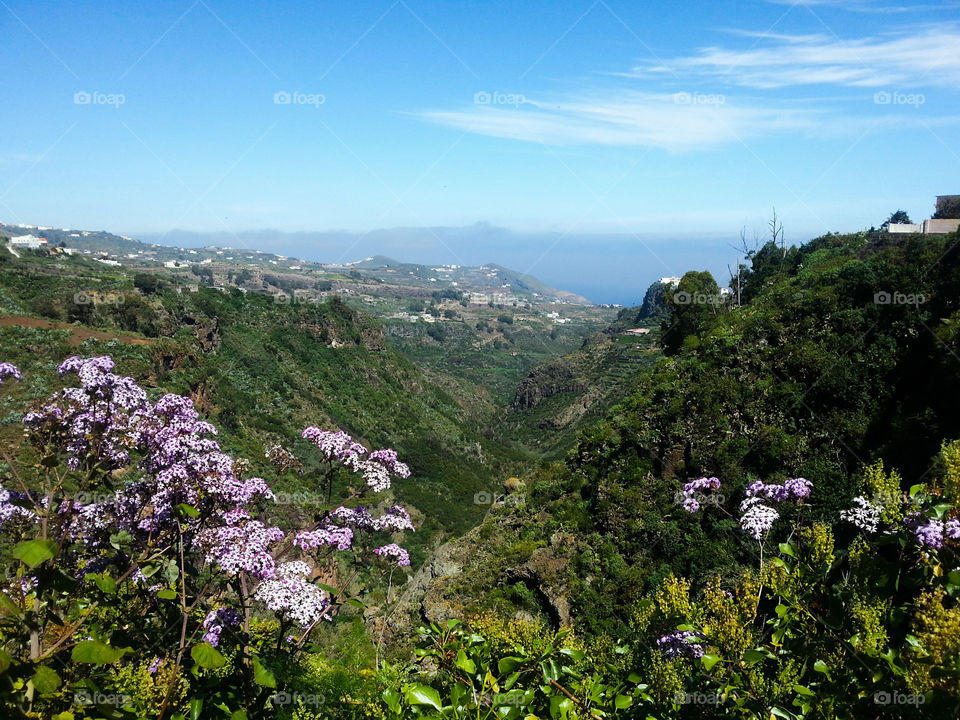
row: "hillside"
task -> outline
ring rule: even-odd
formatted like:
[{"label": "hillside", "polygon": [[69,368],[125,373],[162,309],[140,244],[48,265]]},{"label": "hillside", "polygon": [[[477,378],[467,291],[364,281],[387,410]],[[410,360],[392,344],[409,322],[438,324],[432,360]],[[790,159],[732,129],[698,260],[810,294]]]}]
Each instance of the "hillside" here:
[{"label": "hillside", "polygon": [[[501,503],[470,535],[441,549],[437,563],[447,570],[422,584],[425,594],[409,598],[412,611],[435,619],[470,616],[491,609],[504,614],[531,613],[556,626],[559,618],[588,634],[623,633],[635,602],[672,573],[702,584],[714,571],[733,579],[757,559],[748,542],[731,520],[750,478],[807,477],[814,485],[815,519],[826,521],[850,505],[865,467],[879,460],[902,474],[900,491],[937,475],[940,441],[960,438],[960,423],[951,400],[960,392],[960,305],[960,261],[956,237],[912,236],[898,243],[879,244],[866,234],[824,236],[784,253],[771,245],[759,251],[747,273],[750,302],[697,321],[680,350],[640,377],[635,389],[575,443],[564,464],[546,467],[526,478],[522,501]],[[700,476],[717,476],[724,482],[723,512],[697,518],[680,508],[675,497],[683,484]],[[683,325],[692,306],[674,306],[665,326]],[[849,530],[836,529],[838,542],[850,540]],[[920,299],[911,303],[886,302],[887,297]]]}]

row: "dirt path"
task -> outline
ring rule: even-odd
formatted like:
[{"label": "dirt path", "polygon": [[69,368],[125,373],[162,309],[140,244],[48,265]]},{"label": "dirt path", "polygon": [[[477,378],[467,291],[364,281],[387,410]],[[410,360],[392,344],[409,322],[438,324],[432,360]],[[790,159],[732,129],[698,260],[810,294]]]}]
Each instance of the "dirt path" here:
[{"label": "dirt path", "polygon": [[126,343],[138,345],[150,345],[152,341],[126,333],[94,330],[66,323],[28,316],[6,315],[0,315],[0,325],[5,327],[20,326],[45,329],[66,330],[70,332],[69,343],[73,346],[77,346],[86,339],[93,338],[101,340],[118,340]]}]

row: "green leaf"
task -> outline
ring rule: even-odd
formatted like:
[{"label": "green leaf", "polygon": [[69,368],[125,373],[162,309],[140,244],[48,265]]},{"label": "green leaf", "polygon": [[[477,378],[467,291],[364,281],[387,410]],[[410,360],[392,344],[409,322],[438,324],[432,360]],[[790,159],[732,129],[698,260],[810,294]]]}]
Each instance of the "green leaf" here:
[{"label": "green leaf", "polygon": [[821,660],[817,660],[814,664],[814,671],[824,674],[829,678],[830,674],[830,668],[825,662]]},{"label": "green leaf", "polygon": [[497,664],[499,675],[505,675],[511,673],[523,664],[525,660],[524,658],[508,656],[501,659]]},{"label": "green leaf", "polygon": [[393,713],[399,714],[400,710],[400,703],[401,697],[400,693],[393,689],[388,688],[382,692],[381,696]]},{"label": "green leaf", "polygon": [[233,712],[230,717],[230,720],[247,720],[248,717],[246,711],[241,709]]},{"label": "green leaf", "polygon": [[108,594],[116,593],[117,587],[116,581],[109,575],[104,574],[95,576],[95,583],[100,590]]},{"label": "green leaf", "polygon": [[473,675],[476,671],[476,666],[473,660],[468,657],[462,647],[457,654],[455,663],[458,668],[470,675]]},{"label": "green leaf", "polygon": [[815,696],[815,693],[807,687],[797,684],[793,686],[794,691],[802,695],[810,697]]},{"label": "green leaf", "polygon": [[261,664],[258,658],[253,658],[254,670],[254,682],[260,685],[271,688],[276,688],[276,680],[274,674],[268,669]]},{"label": "green leaf", "polygon": [[53,557],[56,553],[58,549],[58,545],[53,540],[45,539],[35,539],[21,542],[14,547],[12,553],[13,557],[23,562],[30,567],[34,568]]},{"label": "green leaf", "polygon": [[408,704],[413,705],[428,705],[440,711],[442,706],[438,692],[431,687],[420,684],[415,684],[404,687],[404,695]]},{"label": "green leaf", "polygon": [[748,664],[753,664],[767,657],[767,651],[760,649],[748,649],[743,654],[742,661]]},{"label": "green leaf", "polygon": [[226,658],[209,643],[203,642],[191,648],[191,656],[196,664],[202,668],[213,669],[221,667],[226,664]]},{"label": "green leaf", "polygon": [[346,600],[346,603],[360,609],[366,609],[364,603],[358,599],[354,598],[349,598],[351,599]]},{"label": "green leaf", "polygon": [[121,530],[120,532],[109,535],[109,540],[112,547],[119,550],[128,545],[133,541],[133,536],[125,530]]},{"label": "green leaf", "polygon": [[60,677],[52,668],[41,666],[36,671],[31,680],[37,691],[42,694],[48,694],[56,692],[63,683]]},{"label": "green leaf", "polygon": [[157,593],[157,597],[160,599],[169,600],[175,600],[177,597],[177,593],[172,589],[167,588],[162,590]]},{"label": "green leaf", "polygon": [[718,655],[705,654],[701,657],[701,661],[704,667],[707,671],[711,670],[721,659]]},{"label": "green leaf", "polygon": [[778,547],[781,553],[792,557],[796,557],[795,548],[792,543],[787,542],[785,543],[780,543]]},{"label": "green leaf", "polygon": [[175,510],[180,514],[189,517],[196,517],[200,514],[199,510],[191,505],[184,503],[182,503],[175,506]]},{"label": "green leaf", "polygon": [[633,702],[633,698],[629,696],[621,695],[617,695],[615,699],[615,709],[625,709],[631,706]]},{"label": "green leaf", "polygon": [[585,656],[585,652],[568,648],[560,648],[560,653],[569,657],[576,662],[583,660]]},{"label": "green leaf", "polygon": [[564,696],[552,696],[550,703],[550,713],[552,718],[558,718],[561,720],[566,720],[569,712],[573,705],[572,701],[568,698]]},{"label": "green leaf", "polygon": [[9,596],[2,592],[0,592],[0,616],[18,616],[22,614],[22,612],[17,604],[12,601]]},{"label": "green leaf", "polygon": [[203,703],[203,698],[193,698],[190,702],[191,716],[191,720],[198,720],[202,711]]},{"label": "green leaf", "polygon": [[12,656],[5,651],[0,648],[0,674],[5,673],[9,668],[13,661]]},{"label": "green leaf", "polygon": [[132,652],[130,648],[114,648],[98,640],[86,640],[75,645],[72,651],[72,658],[75,662],[96,665],[112,664],[116,662],[128,652]]}]

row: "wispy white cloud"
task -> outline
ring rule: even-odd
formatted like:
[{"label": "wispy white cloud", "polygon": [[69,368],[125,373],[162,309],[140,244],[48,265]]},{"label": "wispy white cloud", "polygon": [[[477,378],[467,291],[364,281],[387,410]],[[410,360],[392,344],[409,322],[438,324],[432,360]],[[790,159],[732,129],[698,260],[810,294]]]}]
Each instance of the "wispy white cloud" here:
[{"label": "wispy white cloud", "polygon": [[518,108],[481,106],[453,111],[426,111],[419,115],[432,122],[483,135],[554,145],[586,144],[657,147],[673,151],[680,151],[726,144],[742,138],[788,131],[796,132],[813,129],[820,120],[821,111],[793,108],[776,109],[736,105],[723,96],[708,96],[696,93],[657,94],[634,92],[612,92],[603,94],[594,94],[553,102],[528,101]]},{"label": "wispy white cloud", "polygon": [[871,37],[844,39],[828,34],[808,34],[740,33],[757,39],[757,46],[743,50],[720,47],[707,47],[693,55],[677,58],[653,65],[635,67],[627,76],[642,78],[694,75],[704,79],[761,89],[769,89],[806,85],[828,85],[858,87],[956,87],[960,81],[960,25],[948,24]]},{"label": "wispy white cloud", "polygon": [[953,2],[928,3],[924,2],[918,3],[900,2],[893,4],[884,0],[765,0],[770,3],[780,5],[836,8],[847,11],[859,13],[893,14],[912,13],[929,10],[946,10],[959,8],[960,4]]}]

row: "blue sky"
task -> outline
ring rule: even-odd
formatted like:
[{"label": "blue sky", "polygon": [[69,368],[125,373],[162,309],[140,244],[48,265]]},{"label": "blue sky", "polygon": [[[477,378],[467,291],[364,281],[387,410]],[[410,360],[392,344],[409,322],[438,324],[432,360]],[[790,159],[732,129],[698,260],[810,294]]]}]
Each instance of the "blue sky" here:
[{"label": "blue sky", "polygon": [[[380,228],[497,226],[512,231],[518,253],[500,244],[488,260],[530,271],[555,284],[571,278],[598,300],[625,299],[633,283],[694,268],[720,269],[742,228],[761,235],[774,204],[792,241],[879,224],[896,207],[925,218],[937,194],[960,193],[960,3],[855,0],[720,2],[707,5],[626,2],[622,0],[505,2],[243,2],[180,0],[151,3],[0,1],[0,75],[4,87],[0,129],[0,220],[162,236],[173,229],[228,233],[267,228],[290,232],[344,230],[358,235]],[[455,262],[463,256],[438,237],[434,262]],[[624,274],[624,264],[638,277],[605,292],[604,275]],[[349,256],[354,248],[325,248],[322,253]]]}]

